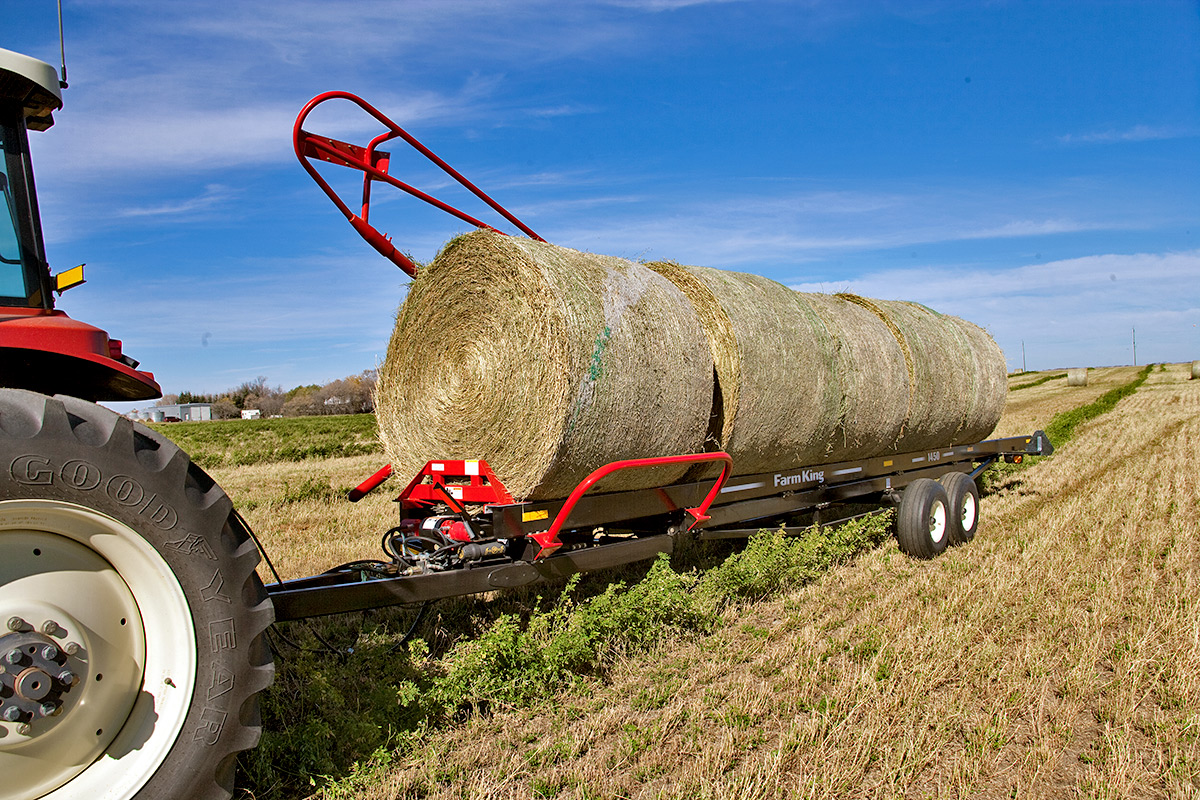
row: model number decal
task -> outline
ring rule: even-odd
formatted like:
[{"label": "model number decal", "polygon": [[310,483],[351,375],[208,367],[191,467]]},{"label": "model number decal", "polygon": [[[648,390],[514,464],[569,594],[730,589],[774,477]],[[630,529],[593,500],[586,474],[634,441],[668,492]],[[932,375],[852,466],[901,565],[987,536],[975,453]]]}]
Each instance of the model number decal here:
[{"label": "model number decal", "polygon": [[9,470],[12,479],[19,484],[41,486],[60,485],[80,491],[102,490],[105,495],[118,504],[132,508],[162,530],[171,530],[178,522],[177,512],[153,493],[148,494],[139,482],[127,475],[111,475],[106,479],[101,470],[92,463],[79,459],[73,459],[59,465],[44,456],[29,454],[18,456],[11,464]]}]

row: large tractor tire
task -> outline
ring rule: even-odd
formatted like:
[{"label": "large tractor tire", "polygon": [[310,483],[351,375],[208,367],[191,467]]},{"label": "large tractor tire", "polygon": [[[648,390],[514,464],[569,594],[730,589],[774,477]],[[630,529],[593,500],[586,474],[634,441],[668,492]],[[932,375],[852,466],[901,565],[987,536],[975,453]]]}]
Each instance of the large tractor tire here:
[{"label": "large tractor tire", "polygon": [[273,609],[255,572],[259,554],[223,491],[174,444],[152,431],[99,406],[66,396],[49,397],[19,390],[0,390],[0,798],[225,799],[232,793],[236,753],[255,746],[260,735],[257,695],[272,682],[274,668],[262,635],[273,619]]}]

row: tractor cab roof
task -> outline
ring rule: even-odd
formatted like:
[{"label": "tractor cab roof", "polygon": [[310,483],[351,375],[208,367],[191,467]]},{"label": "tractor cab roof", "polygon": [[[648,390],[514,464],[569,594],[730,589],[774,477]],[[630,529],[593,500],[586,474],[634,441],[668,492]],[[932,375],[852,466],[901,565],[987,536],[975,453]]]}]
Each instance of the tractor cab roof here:
[{"label": "tractor cab roof", "polygon": [[15,101],[24,105],[27,128],[34,130],[45,130],[53,125],[52,112],[63,108],[58,75],[54,67],[42,61],[8,50],[0,49],[0,102]]}]

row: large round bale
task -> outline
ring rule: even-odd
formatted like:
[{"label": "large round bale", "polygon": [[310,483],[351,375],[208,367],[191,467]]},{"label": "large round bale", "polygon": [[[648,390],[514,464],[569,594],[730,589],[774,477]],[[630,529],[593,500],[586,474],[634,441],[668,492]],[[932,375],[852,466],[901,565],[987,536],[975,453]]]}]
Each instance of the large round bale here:
[{"label": "large round bale", "polygon": [[903,350],[909,371],[907,410],[901,436],[891,444],[896,451],[915,451],[982,439],[994,429],[1002,412],[1006,394],[1006,366],[1002,353],[989,336],[976,326],[952,316],[943,315],[917,303],[866,299],[854,295],[844,294],[839,296],[871,310],[884,322]]},{"label": "large round bale", "polygon": [[1200,379],[1200,359],[1195,361],[1191,362],[1190,380],[1196,380]]},{"label": "large round bale", "polygon": [[734,457],[735,472],[743,474],[977,441],[987,436],[999,421],[1007,392],[1004,356],[986,332],[972,324],[913,303],[871,300],[850,294],[832,295],[801,293],[759,276],[665,262],[648,265],[674,281],[696,306],[714,356],[720,419],[718,444]]},{"label": "large round bale", "polygon": [[1088,372],[1087,368],[1069,368],[1067,371],[1067,385],[1070,387],[1086,387],[1088,384]]},{"label": "large round bale", "polygon": [[841,399],[838,423],[826,455],[835,460],[851,460],[876,455],[900,440],[909,412],[909,370],[904,348],[881,317],[862,305],[840,296],[809,293],[797,294],[798,299],[813,309],[831,335],[835,349],[833,375],[837,382]]},{"label": "large round bale", "polygon": [[720,424],[709,429],[722,431],[718,444],[733,457],[735,471],[742,475],[825,461],[842,415],[842,389],[835,373],[837,361],[835,342],[818,314],[787,287],[761,276],[657,261],[649,266],[673,280],[696,306],[698,315],[705,324],[715,362],[716,378],[722,402]]},{"label": "large round bale", "polygon": [[[541,499],[565,496],[594,469],[617,459],[688,453],[702,450],[713,401],[713,363],[705,336],[690,303],[672,283],[646,267],[618,258],[584,253],[530,240],[481,231],[455,238],[416,277],[399,312],[375,394],[380,433],[393,466],[401,476],[414,475],[430,459],[485,458],[515,498]],[[687,470],[674,467],[617,473],[602,485],[609,490],[642,488],[677,481]]]}]

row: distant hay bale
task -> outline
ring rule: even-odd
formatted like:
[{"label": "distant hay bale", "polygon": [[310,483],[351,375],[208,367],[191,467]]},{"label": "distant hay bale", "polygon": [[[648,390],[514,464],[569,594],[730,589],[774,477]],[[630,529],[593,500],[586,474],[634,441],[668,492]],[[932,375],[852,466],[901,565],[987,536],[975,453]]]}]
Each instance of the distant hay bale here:
[{"label": "distant hay bale", "polygon": [[1191,369],[1190,380],[1200,380],[1200,360],[1191,362]]},{"label": "distant hay bale", "polygon": [[1071,368],[1067,370],[1067,385],[1070,387],[1078,386],[1079,387],[1086,387],[1088,384],[1088,372],[1086,368]]},{"label": "distant hay bale", "polygon": [[[485,458],[515,497],[530,499],[563,497],[594,469],[617,459],[702,451],[713,403],[713,361],[707,340],[687,298],[671,282],[646,267],[618,258],[589,254],[525,239],[480,231],[453,239],[431,264],[419,271],[401,308],[377,386],[376,405],[381,437],[398,474],[411,477],[430,459]],[[618,473],[603,484],[609,490],[640,488],[677,481],[686,470],[667,468]]]}]

